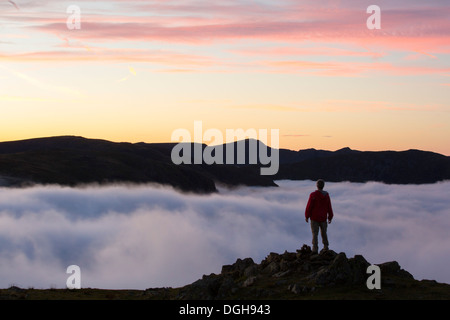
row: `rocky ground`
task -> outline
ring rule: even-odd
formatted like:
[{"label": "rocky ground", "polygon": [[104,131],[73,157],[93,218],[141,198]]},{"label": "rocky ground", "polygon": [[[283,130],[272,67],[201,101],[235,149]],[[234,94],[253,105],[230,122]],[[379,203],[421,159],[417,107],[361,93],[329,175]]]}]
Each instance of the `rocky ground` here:
[{"label": "rocky ground", "polygon": [[200,279],[189,285],[178,288],[151,288],[144,290],[113,290],[91,289],[70,290],[66,289],[47,289],[47,290],[12,288],[0,290],[0,299],[113,299],[136,300],[150,299],[155,300],[206,300],[265,299],[416,299],[450,299],[450,285],[437,282],[433,280],[415,280],[413,276],[394,261],[377,264],[380,268],[381,274],[381,289],[368,289],[366,283],[368,278],[367,267],[371,264],[360,254],[349,259],[344,252],[338,253],[331,250],[317,254],[313,254],[309,246],[305,245],[295,252],[271,253],[259,264],[255,263],[251,258],[239,259],[232,265],[224,265],[220,274],[205,275]]},{"label": "rocky ground", "polygon": [[[224,265],[219,275],[211,274],[179,290],[176,298],[181,299],[397,299],[425,299],[450,298],[450,285],[425,280],[417,281],[395,261],[379,264],[381,272],[381,289],[368,290],[366,283],[368,277],[367,268],[370,264],[362,255],[357,255],[352,258],[347,258],[345,253],[337,253],[331,250],[317,254],[313,254],[309,246],[304,245],[298,252],[270,253],[260,264],[256,264],[251,258],[239,259],[232,265]],[[154,291],[156,296],[161,293]]]}]

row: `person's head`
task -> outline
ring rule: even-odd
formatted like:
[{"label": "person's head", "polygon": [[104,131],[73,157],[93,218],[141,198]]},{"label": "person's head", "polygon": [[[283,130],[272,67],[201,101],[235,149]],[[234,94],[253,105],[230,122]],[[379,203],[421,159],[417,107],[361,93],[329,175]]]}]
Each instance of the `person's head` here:
[{"label": "person's head", "polygon": [[318,181],[317,179],[316,185],[318,190],[323,190],[325,184],[324,180],[320,179]]}]

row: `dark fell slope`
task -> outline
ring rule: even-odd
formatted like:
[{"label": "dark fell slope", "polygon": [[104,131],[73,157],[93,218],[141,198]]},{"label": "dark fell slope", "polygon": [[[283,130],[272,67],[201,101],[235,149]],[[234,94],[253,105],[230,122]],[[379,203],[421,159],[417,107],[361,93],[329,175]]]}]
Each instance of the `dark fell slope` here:
[{"label": "dark fell slope", "polygon": [[[119,143],[73,136],[58,136],[0,143],[0,185],[15,186],[35,184],[58,184],[71,186],[93,183],[103,184],[114,183],[157,183],[172,186],[183,191],[206,193],[217,191],[216,187],[219,183],[228,186],[276,186],[275,180],[285,179],[300,180],[321,178],[330,181],[350,181],[354,182],[377,181],[388,183],[412,184],[430,183],[450,179],[450,157],[435,153],[416,150],[403,151],[363,152],[346,148],[335,151],[330,151],[310,149],[297,151],[284,149],[276,150],[268,149],[270,154],[275,151],[279,151],[279,169],[277,174],[272,176],[261,176],[260,171],[261,164],[249,164],[249,140],[245,140],[245,164],[189,164],[175,165],[171,159],[171,152],[176,143]],[[233,143],[234,153],[237,154],[237,143]],[[224,144],[224,160],[227,150]],[[258,148],[263,144],[258,141]],[[203,150],[208,146],[202,145]]]}]

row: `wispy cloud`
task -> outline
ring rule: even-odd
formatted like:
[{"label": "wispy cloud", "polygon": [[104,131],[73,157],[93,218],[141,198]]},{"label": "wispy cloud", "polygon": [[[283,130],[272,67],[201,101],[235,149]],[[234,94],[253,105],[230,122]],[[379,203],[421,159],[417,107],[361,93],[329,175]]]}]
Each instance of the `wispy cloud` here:
[{"label": "wispy cloud", "polygon": [[12,0],[8,0],[8,2],[14,6],[17,10],[21,10],[20,9],[17,4],[13,1]]},{"label": "wispy cloud", "polygon": [[347,48],[349,49],[329,46],[319,46],[321,45],[313,47],[308,46],[300,48],[289,46],[278,46],[260,47],[256,48],[252,47],[246,48],[242,47],[242,48],[231,49],[230,52],[241,55],[256,56],[266,56],[277,57],[282,56],[289,57],[289,56],[296,57],[308,56],[311,57],[318,56],[341,57],[368,57],[376,59],[379,58],[384,57],[387,53],[378,52],[374,52],[365,46]]},{"label": "wispy cloud", "polygon": [[304,137],[308,137],[311,135],[303,134],[283,134],[282,137],[293,137],[297,138]]},{"label": "wispy cloud", "polygon": [[[15,22],[30,34],[38,38],[43,34],[61,38],[66,49],[77,45],[84,48],[86,52],[68,50],[37,50],[33,48],[10,55],[3,55],[1,59],[17,59],[23,61],[49,60],[86,61],[98,59],[120,59],[132,61],[151,59],[154,53],[147,53],[148,57],[136,45],[144,43],[162,48],[167,45],[194,48],[198,46],[210,46],[206,53],[196,59],[197,63],[207,65],[213,61],[217,64],[232,64],[244,66],[248,63],[236,56],[232,61],[223,59],[224,44],[228,45],[225,52],[233,52],[240,56],[269,58],[264,64],[277,67],[277,72],[289,72],[292,66],[296,73],[307,66],[326,75],[358,74],[357,69],[375,69],[388,73],[393,70],[398,74],[436,73],[439,67],[449,68],[445,65],[433,66],[405,66],[389,61],[347,62],[344,57],[376,59],[386,58],[396,51],[422,55],[434,59],[439,54],[448,54],[450,50],[447,45],[450,35],[450,6],[437,2],[401,1],[394,4],[382,0],[383,14],[383,30],[368,30],[365,25],[367,14],[360,4],[350,0],[340,1],[327,1],[325,5],[310,1],[295,2],[286,0],[271,3],[263,1],[229,1],[225,4],[209,2],[200,4],[196,1],[116,1],[107,3],[101,1],[94,5],[87,1],[80,1],[83,11],[83,22],[81,30],[67,30],[65,12],[57,15],[50,1],[41,7],[28,3],[27,10],[5,18],[11,23]],[[173,66],[180,60],[185,60],[181,51],[161,59]],[[243,43],[250,42],[266,45],[261,50],[254,48],[242,48]],[[184,66],[166,70],[193,70],[182,63],[177,63]],[[121,56],[117,54],[117,42],[125,51]],[[101,14],[98,10],[99,5],[106,7]],[[308,48],[304,46],[314,42],[315,46]],[[94,49],[98,44],[102,44],[102,49]],[[316,57],[330,57],[326,61]],[[238,71],[243,70],[238,67],[232,70]]]},{"label": "wispy cloud", "polygon": [[317,102],[309,101],[303,103],[305,106],[300,109],[305,112],[315,111],[340,113],[344,112],[349,113],[368,113],[386,111],[442,111],[446,109],[446,105],[442,104],[418,104],[406,102],[395,102],[380,100],[368,100],[346,99],[329,99],[323,100]]},{"label": "wispy cloud", "polygon": [[58,101],[63,102],[63,100],[59,100],[52,98],[34,97],[24,96],[4,95],[0,95],[0,101],[9,102],[53,102]]},{"label": "wispy cloud", "polygon": [[127,68],[129,69],[129,75],[125,76],[125,77],[120,79],[119,81],[118,79],[118,82],[122,82],[126,81],[132,76],[136,76],[137,74],[134,68],[132,67]]},{"label": "wispy cloud", "polygon": [[199,55],[178,53],[173,51],[161,50],[129,49],[107,49],[83,46],[80,48],[72,48],[72,50],[60,50],[33,52],[18,54],[0,54],[0,61],[19,62],[111,62],[139,62],[166,66],[193,67],[210,66],[214,64],[213,59],[209,57]]},{"label": "wispy cloud", "polygon": [[81,92],[77,89],[72,87],[63,86],[49,83],[45,81],[31,76],[25,73],[14,70],[6,67],[0,66],[0,69],[2,69],[14,77],[21,80],[25,83],[35,88],[40,90],[44,93],[57,94],[62,94],[68,96],[80,96]]},{"label": "wispy cloud", "polygon": [[270,104],[250,104],[248,105],[231,105],[225,106],[225,108],[230,109],[247,109],[264,110],[268,111],[285,112],[298,112],[301,110],[293,106],[282,105]]}]

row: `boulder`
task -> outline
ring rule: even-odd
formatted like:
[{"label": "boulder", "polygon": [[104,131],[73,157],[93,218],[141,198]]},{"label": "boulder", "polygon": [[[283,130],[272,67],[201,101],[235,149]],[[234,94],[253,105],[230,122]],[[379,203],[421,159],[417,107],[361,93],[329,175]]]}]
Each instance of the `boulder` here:
[{"label": "boulder", "polygon": [[351,282],[352,276],[352,271],[349,263],[345,253],[342,252],[336,255],[330,265],[324,265],[316,272],[311,274],[308,278],[309,280],[318,285],[323,286],[329,285],[342,284]]},{"label": "boulder", "polygon": [[405,278],[414,279],[414,277],[407,271],[401,268],[398,262],[396,261],[389,261],[378,265],[380,268],[381,273],[383,279],[383,274],[392,275]]},{"label": "boulder", "polygon": [[350,266],[352,277],[351,282],[354,284],[361,284],[366,282],[367,278],[367,269],[370,265],[370,263],[361,255],[355,255],[354,257],[349,259],[348,262]]},{"label": "boulder", "polygon": [[239,257],[236,262],[232,265],[226,265],[222,266],[222,270],[221,273],[223,274],[230,273],[234,274],[238,277],[244,275],[246,270],[247,270],[251,267],[256,266],[252,258],[239,259]]}]

